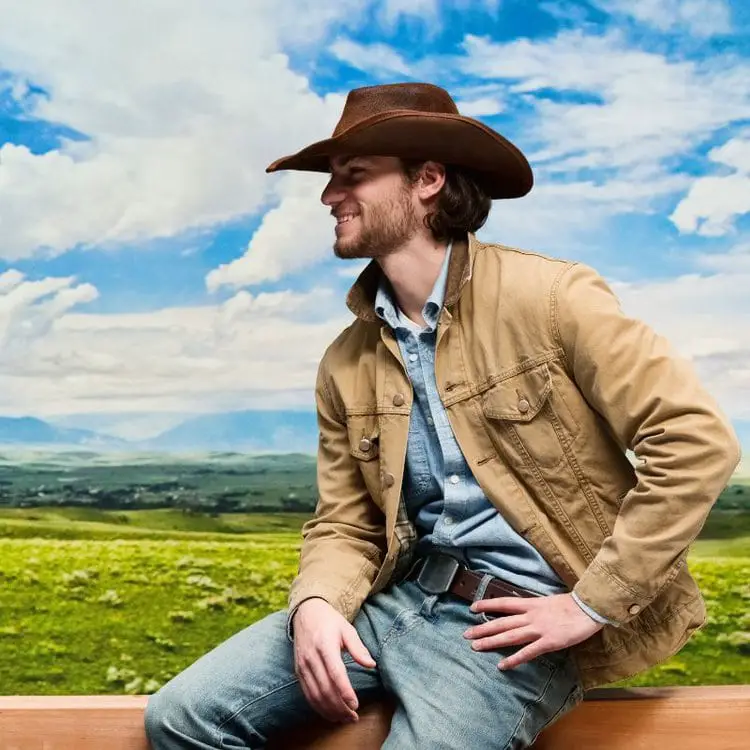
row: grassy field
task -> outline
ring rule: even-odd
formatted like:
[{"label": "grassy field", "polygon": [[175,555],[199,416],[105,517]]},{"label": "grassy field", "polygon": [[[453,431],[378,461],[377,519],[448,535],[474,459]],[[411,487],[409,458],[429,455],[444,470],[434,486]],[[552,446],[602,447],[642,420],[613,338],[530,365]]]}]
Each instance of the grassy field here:
[{"label": "grassy field", "polygon": [[[41,509],[3,509],[0,519],[0,694],[142,693],[152,691],[206,651],[246,625],[283,606],[297,565],[300,529],[306,514],[190,516],[176,511],[99,511],[83,508]],[[626,683],[636,685],[750,683],[750,517],[722,514],[711,520],[692,552],[689,565],[704,591],[709,609],[709,623],[675,658]]]}]

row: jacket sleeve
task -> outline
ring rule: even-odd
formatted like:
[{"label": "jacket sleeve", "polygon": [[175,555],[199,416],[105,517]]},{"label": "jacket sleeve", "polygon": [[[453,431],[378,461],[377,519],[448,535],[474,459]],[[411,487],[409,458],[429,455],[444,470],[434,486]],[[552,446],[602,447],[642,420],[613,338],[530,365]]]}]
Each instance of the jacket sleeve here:
[{"label": "jacket sleeve", "polygon": [[699,533],[712,506],[739,463],[740,449],[736,434],[714,400],[703,390],[689,362],[673,354],[667,341],[642,322],[624,315],[615,296],[597,272],[581,264],[571,264],[559,275],[552,296],[552,321],[570,370],[584,397],[609,425],[620,442],[635,453],[637,482],[622,502],[613,529],[573,589],[578,598],[602,616],[622,625],[638,615],[676,576],[686,561],[688,547]]},{"label": "jacket sleeve", "polygon": [[303,600],[314,597],[323,598],[349,620],[353,620],[369,590],[386,553],[384,515],[370,497],[355,458],[351,456],[347,429],[344,418],[337,413],[324,374],[325,357],[318,370],[316,389],[319,435],[317,466],[318,501],[313,518],[304,525],[299,570],[290,590],[289,600],[288,633],[292,637],[291,622],[296,609]]}]

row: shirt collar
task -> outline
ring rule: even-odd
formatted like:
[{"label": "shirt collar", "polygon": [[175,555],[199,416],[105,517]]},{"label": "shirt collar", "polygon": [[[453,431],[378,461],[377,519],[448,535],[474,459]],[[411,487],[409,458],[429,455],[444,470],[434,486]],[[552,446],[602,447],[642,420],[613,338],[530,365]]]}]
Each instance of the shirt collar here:
[{"label": "shirt collar", "polygon": [[[398,308],[395,302],[392,287],[385,274],[381,274],[376,294],[374,307],[376,314],[388,324],[393,329],[407,327],[412,324]],[[422,315],[430,331],[435,329],[444,302],[450,258],[453,244],[449,243],[438,277],[428,298],[422,310]]]}]

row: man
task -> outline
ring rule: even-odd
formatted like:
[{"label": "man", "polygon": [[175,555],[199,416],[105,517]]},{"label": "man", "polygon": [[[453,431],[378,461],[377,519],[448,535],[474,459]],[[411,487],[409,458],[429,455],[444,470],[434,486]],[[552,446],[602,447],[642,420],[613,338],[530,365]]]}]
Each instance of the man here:
[{"label": "man", "polygon": [[341,258],[372,258],[347,298],[356,319],[328,348],[319,368],[316,391],[320,432],[317,513],[305,526],[299,573],[291,589],[288,612],[275,613],[234,636],[167,684],[149,702],[146,727],[154,748],[257,748],[276,730],[319,714],[332,721],[356,721],[359,704],[390,692],[397,706],[384,748],[527,748],[542,729],[579,702],[584,689],[632,675],[674,654],[705,620],[704,602],[686,567],[686,552],[740,458],[736,437],[715,403],[700,387],[691,368],[642,322],[626,317],[601,277],[583,265],[480,242],[473,233],[484,224],[492,199],[520,197],[532,188],[531,168],[519,150],[492,129],[460,114],[446,91],[427,84],[398,84],[351,91],[334,135],[268,168],[331,171],[322,199],[336,219],[334,252]]}]

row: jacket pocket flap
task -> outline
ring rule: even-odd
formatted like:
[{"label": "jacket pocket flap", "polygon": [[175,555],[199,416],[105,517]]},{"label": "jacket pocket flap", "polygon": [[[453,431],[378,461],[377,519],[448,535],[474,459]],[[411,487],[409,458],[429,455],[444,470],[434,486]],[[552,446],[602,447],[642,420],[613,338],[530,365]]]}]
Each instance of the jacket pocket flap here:
[{"label": "jacket pocket flap", "polygon": [[351,455],[361,461],[370,461],[379,456],[379,444],[380,432],[376,416],[349,416],[347,423]]},{"label": "jacket pocket flap", "polygon": [[518,374],[493,386],[484,393],[482,401],[484,413],[489,418],[523,422],[527,422],[531,420],[539,413],[550,394],[552,387],[551,378],[547,365],[543,365]]}]

